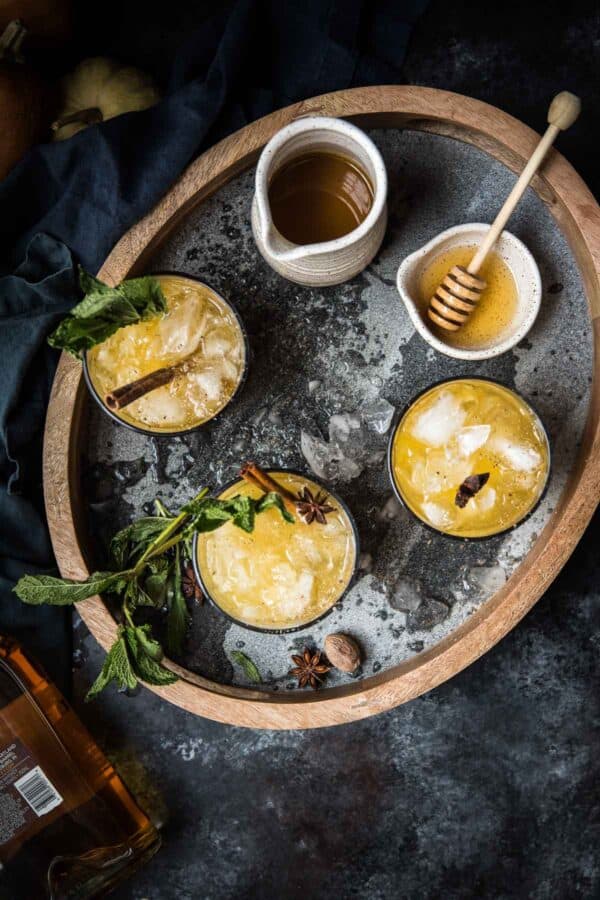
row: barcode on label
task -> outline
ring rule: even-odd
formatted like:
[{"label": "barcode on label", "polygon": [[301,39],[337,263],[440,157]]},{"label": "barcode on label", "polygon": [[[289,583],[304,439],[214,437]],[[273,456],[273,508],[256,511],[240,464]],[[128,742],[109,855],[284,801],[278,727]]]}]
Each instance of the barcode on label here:
[{"label": "barcode on label", "polygon": [[14,786],[37,815],[41,816],[47,813],[63,802],[63,798],[58,792],[39,766],[36,766],[18,780],[14,782]]}]

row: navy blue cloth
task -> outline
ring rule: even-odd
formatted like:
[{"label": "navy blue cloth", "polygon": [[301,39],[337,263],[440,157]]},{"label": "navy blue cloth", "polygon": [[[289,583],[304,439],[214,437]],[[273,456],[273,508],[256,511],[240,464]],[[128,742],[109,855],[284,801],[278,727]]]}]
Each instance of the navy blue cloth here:
[{"label": "navy blue cloth", "polygon": [[81,132],[67,141],[35,147],[0,186],[0,388],[0,633],[12,633],[37,650],[53,675],[67,670],[67,621],[64,611],[23,607],[10,591],[15,580],[25,572],[51,571],[54,564],[44,521],[41,482],[42,435],[46,405],[57,356],[44,342],[48,333],[78,297],[73,272],[73,258],[95,273],[118,238],[157,202],[189,162],[206,146],[274,109],[314,95],[351,86],[399,82],[411,23],[427,4],[421,0],[239,0],[198,27],[173,57],[166,96],[157,106],[139,113],[127,114]]}]

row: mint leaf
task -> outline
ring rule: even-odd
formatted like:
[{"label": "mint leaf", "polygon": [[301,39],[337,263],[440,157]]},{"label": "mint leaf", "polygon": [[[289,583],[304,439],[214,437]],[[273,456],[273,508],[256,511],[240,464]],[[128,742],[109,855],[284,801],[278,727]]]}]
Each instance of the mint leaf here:
[{"label": "mint leaf", "polygon": [[259,670],[255,664],[247,655],[240,651],[235,650],[230,653],[233,662],[240,666],[249,681],[256,683],[262,683],[262,679]]},{"label": "mint leaf", "polygon": [[107,654],[102,670],[88,692],[85,699],[87,703],[93,699],[111,682],[115,681],[120,689],[134,689],[137,685],[137,679],[130,662],[124,637],[124,630],[121,626],[118,633],[118,637]]},{"label": "mint leaf", "polygon": [[256,501],[252,498],[248,496],[237,495],[225,501],[224,501],[226,510],[231,516],[234,525],[249,533],[253,532],[255,520],[256,506]]},{"label": "mint leaf", "polygon": [[146,548],[172,521],[172,517],[161,516],[145,517],[137,520],[117,533],[112,539],[110,545],[111,558],[118,567],[125,567],[128,562],[138,557]]},{"label": "mint leaf", "polygon": [[171,561],[164,556],[160,556],[150,561],[148,565],[151,574],[146,577],[144,584],[144,589],[146,593],[151,599],[154,606],[158,608],[164,606],[167,596],[167,590],[169,578],[172,568]]},{"label": "mint leaf", "polygon": [[13,589],[21,601],[31,605],[47,604],[60,606],[73,604],[100,593],[112,592],[119,593],[127,586],[129,573],[97,572],[89,576],[85,581],[81,582],[44,575],[27,575],[21,578]]},{"label": "mint leaf", "polygon": [[172,655],[178,655],[182,652],[184,642],[189,625],[189,615],[182,585],[181,560],[180,547],[176,546],[173,590],[167,620],[166,644],[168,653]]},{"label": "mint leaf", "polygon": [[295,518],[287,509],[280,494],[274,491],[266,494],[257,502],[256,511],[258,513],[270,508],[275,508],[279,510],[282,516],[288,523],[295,523]]},{"label": "mint leaf", "polygon": [[124,631],[128,649],[130,653],[133,668],[138,678],[147,683],[155,685],[164,685],[176,682],[178,680],[176,676],[157,661],[155,652],[151,656],[147,651],[148,643],[160,649],[160,658],[162,658],[162,650],[156,641],[152,640],[147,632],[143,634],[145,629],[149,630],[150,626],[134,627],[126,626]]},{"label": "mint leaf", "polygon": [[87,350],[104,341],[122,327],[139,322],[166,312],[167,304],[159,282],[151,276],[126,280],[114,287],[107,285],[80,269],[80,285],[85,293],[83,300],[75,306],[48,339],[50,345],[79,357]]},{"label": "mint leaf", "polygon": [[224,501],[214,498],[207,497],[194,501],[183,507],[183,511],[188,513],[191,517],[186,530],[195,531],[202,533],[209,532],[215,530],[231,519],[232,515],[227,508]]},{"label": "mint leaf", "polygon": [[186,535],[193,531],[203,533],[215,530],[226,522],[230,520],[238,527],[249,533],[253,531],[255,522],[255,515],[269,508],[277,508],[287,522],[294,522],[293,516],[286,510],[281,497],[277,492],[271,492],[256,500],[246,495],[236,495],[225,500],[209,497],[205,497],[192,501],[183,507],[183,511],[188,513],[190,519],[186,529]]},{"label": "mint leaf", "polygon": [[90,294],[95,291],[102,292],[107,292],[113,290],[110,286],[101,281],[93,275],[85,270],[80,266],[78,266],[79,284],[80,288],[84,295]]},{"label": "mint leaf", "polygon": [[151,626],[148,624],[135,627],[135,639],[144,653],[151,658],[158,662],[162,659],[164,655],[163,650],[159,642],[152,637]]}]

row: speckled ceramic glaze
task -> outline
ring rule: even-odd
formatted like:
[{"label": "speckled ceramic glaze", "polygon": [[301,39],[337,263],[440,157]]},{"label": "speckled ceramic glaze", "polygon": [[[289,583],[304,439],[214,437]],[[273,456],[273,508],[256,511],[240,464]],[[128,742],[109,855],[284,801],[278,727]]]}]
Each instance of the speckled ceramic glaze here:
[{"label": "speckled ceramic glaze", "polygon": [[[252,231],[259,251],[270,266],[284,277],[299,284],[321,286],[336,284],[347,281],[366,268],[377,252],[384,236],[387,220],[386,196],[387,192],[387,174],[380,152],[368,136],[355,126],[341,119],[325,117],[307,117],[298,120],[278,132],[264,148],[256,170],[255,191],[252,207]],[[274,226],[269,206],[268,187],[274,173],[295,156],[312,151],[328,151],[348,156],[360,165],[367,174],[373,186],[374,198],[370,212],[362,223],[346,235],[335,240],[301,246],[287,241]]]},{"label": "speckled ceramic glaze", "polygon": [[397,288],[415,327],[420,335],[435,349],[448,356],[465,360],[483,360],[498,356],[516,346],[530,330],[539,312],[541,300],[541,280],[538,267],[532,255],[523,242],[508,231],[503,231],[494,248],[508,265],[516,282],[518,295],[517,312],[508,332],[495,344],[484,349],[471,349],[449,346],[430,329],[419,302],[418,289],[421,274],[433,258],[454,247],[469,244],[479,244],[490,226],[484,223],[469,223],[447,229],[416,251],[405,258],[398,269],[397,278]]}]

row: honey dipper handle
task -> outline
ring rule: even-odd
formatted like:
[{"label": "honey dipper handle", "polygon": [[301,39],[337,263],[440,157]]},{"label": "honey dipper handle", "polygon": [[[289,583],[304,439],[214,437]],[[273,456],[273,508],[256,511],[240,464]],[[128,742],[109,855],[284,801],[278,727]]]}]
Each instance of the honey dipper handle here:
[{"label": "honey dipper handle", "polygon": [[549,126],[537,146],[512,190],[467,268],[469,274],[477,274],[487,255],[497,240],[532,178],[543,161],[546,154],[559,132],[569,127],[578,117],[581,106],[579,98],[567,91],[556,94],[550,105],[548,113]]}]

